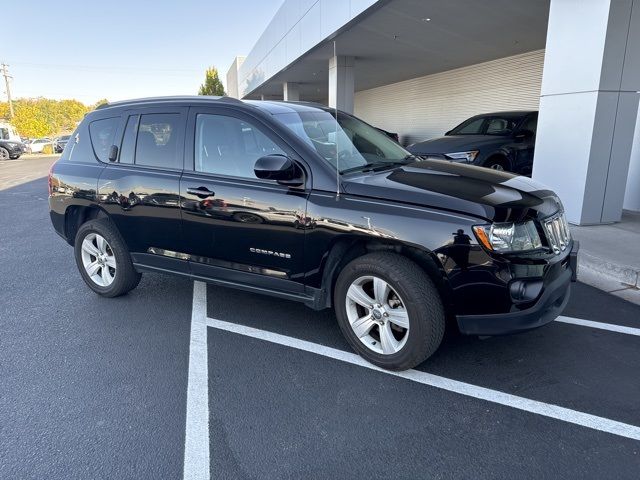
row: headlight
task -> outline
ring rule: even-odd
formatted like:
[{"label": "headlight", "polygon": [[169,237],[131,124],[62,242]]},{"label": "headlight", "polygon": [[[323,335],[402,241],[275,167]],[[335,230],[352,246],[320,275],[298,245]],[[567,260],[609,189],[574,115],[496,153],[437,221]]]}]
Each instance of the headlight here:
[{"label": "headlight", "polygon": [[489,250],[500,252],[517,252],[534,250],[542,247],[540,237],[533,221],[529,221],[522,223],[496,223],[489,225],[478,225],[473,227],[474,232],[480,243]]},{"label": "headlight", "polygon": [[476,150],[472,151],[447,153],[444,155],[453,160],[460,160],[464,161],[468,163],[472,163],[478,155],[479,151]]}]

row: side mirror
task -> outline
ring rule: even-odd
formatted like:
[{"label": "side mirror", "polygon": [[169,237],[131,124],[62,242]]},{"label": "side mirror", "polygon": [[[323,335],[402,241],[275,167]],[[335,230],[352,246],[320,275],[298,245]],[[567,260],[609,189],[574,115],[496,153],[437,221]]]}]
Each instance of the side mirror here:
[{"label": "side mirror", "polygon": [[264,179],[275,180],[284,185],[298,186],[303,184],[303,175],[299,168],[288,156],[277,154],[262,156],[256,162],[254,168],[254,172],[257,178]]},{"label": "side mirror", "polygon": [[118,154],[118,148],[116,145],[112,145],[109,150],[108,160],[111,162],[115,162],[117,160]]}]

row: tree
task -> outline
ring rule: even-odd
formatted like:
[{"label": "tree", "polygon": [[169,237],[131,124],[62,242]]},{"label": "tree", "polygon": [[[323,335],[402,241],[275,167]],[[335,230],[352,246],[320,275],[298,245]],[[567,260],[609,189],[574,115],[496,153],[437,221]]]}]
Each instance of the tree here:
[{"label": "tree", "polygon": [[215,67],[211,67],[206,70],[205,75],[205,80],[203,84],[199,87],[198,95],[207,95],[222,96],[226,95],[222,82],[220,81],[218,72]]},{"label": "tree", "polygon": [[102,105],[105,105],[109,103],[107,99],[103,98],[95,103],[92,108],[95,109]]},{"label": "tree", "polygon": [[[76,100],[54,100],[41,98],[33,99],[19,99],[14,102],[15,115],[11,122],[21,136],[34,137],[52,136],[73,131],[90,108]],[[6,103],[0,103],[0,115],[4,115],[8,110]]]}]

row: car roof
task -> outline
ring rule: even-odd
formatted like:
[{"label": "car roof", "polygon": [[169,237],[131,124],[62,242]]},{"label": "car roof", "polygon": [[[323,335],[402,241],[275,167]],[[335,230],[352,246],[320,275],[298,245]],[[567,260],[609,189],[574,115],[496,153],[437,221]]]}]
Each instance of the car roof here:
[{"label": "car roof", "polygon": [[506,111],[492,112],[480,114],[474,116],[469,118],[485,117],[490,116],[515,117],[522,117],[534,113],[538,113],[537,110],[522,110],[520,111]]},{"label": "car roof", "polygon": [[330,110],[325,106],[320,104],[309,102],[292,102],[265,100],[241,100],[225,96],[206,96],[194,95],[192,96],[171,96],[143,98],[112,102],[98,106],[95,110],[103,110],[118,107],[124,107],[147,106],[167,104],[181,104],[186,106],[201,105],[199,106],[225,104],[257,108],[271,114],[275,114],[306,111]]}]

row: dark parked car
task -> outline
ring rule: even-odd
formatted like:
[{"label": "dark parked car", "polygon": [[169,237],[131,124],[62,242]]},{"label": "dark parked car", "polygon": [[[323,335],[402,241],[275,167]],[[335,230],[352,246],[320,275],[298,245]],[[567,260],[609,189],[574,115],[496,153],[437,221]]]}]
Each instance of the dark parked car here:
[{"label": "dark parked car", "polygon": [[20,142],[9,140],[0,140],[0,160],[16,159],[20,157],[24,152],[24,145]]},{"label": "dark parked car", "polygon": [[62,153],[70,137],[70,135],[64,135],[58,137],[54,139],[53,144],[55,153]]},{"label": "dark parked car", "polygon": [[440,345],[446,325],[472,335],[493,335],[526,330],[543,325],[558,316],[568,301],[571,281],[575,278],[577,246],[571,239],[560,199],[551,191],[528,178],[446,161],[418,159],[374,128],[346,113],[336,113],[322,106],[203,97],[176,97],[122,102],[100,107],[85,117],[49,175],[50,216],[56,232],[75,248],[75,261],[86,284],[101,296],[116,297],[136,287],[143,272],[162,272],[301,302],[315,309],[334,308],[340,328],[355,351],[374,364],[391,369],[408,369],[427,359]]},{"label": "dark parked car", "polygon": [[445,136],[413,144],[407,148],[410,152],[420,156],[441,156],[446,159],[457,162],[470,164],[528,175],[532,170],[536,130],[538,113],[534,111],[515,111],[513,112],[502,112],[479,115],[470,118],[446,133]]}]

